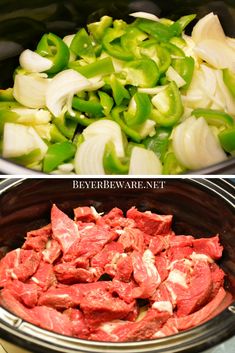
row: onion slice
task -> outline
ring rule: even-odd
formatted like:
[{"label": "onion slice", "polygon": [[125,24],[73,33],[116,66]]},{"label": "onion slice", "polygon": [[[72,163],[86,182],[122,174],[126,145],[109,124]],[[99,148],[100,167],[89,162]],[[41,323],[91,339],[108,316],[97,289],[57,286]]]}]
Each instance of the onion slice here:
[{"label": "onion slice", "polygon": [[22,68],[29,72],[43,72],[48,70],[53,66],[53,62],[52,61],[48,59],[43,57],[37,53],[31,50],[27,49],[21,53],[19,60],[20,64]]}]

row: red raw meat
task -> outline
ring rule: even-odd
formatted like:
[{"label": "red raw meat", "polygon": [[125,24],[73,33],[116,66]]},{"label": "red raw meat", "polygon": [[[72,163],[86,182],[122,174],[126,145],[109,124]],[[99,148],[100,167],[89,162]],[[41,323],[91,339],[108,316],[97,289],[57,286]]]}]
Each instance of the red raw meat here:
[{"label": "red raw meat", "polygon": [[193,248],[196,253],[204,254],[215,260],[218,260],[222,255],[223,248],[220,244],[218,235],[214,236],[216,237],[206,238],[195,239],[193,242]]},{"label": "red raw meat", "polygon": [[192,247],[186,246],[184,247],[173,247],[169,248],[166,252],[166,255],[171,262],[182,259],[183,258],[190,258],[190,256],[193,252],[193,251]]},{"label": "red raw meat", "polygon": [[115,207],[109,212],[101,218],[100,217],[97,221],[97,224],[102,226],[107,225],[113,228],[117,228],[119,229],[127,227],[132,228],[130,227],[135,227],[135,223],[134,220],[128,219],[124,217],[122,210],[119,210],[121,209]]},{"label": "red raw meat", "polygon": [[100,288],[95,288],[86,294],[81,301],[80,307],[84,314],[87,322],[92,326],[96,326],[103,322],[112,320],[117,319],[122,319],[126,317],[134,309],[135,301],[129,304],[117,297],[113,297],[112,294]]},{"label": "red raw meat", "polygon": [[31,250],[40,251],[44,250],[46,245],[49,238],[52,234],[52,230],[51,225],[50,223],[42,228],[27,232],[27,235],[26,240],[23,245],[22,248],[27,250]]},{"label": "red raw meat", "polygon": [[5,287],[5,289],[9,290],[14,297],[21,302],[26,306],[31,308],[37,305],[40,290],[36,284],[23,283],[23,282],[16,280],[12,280],[14,281],[8,281],[8,282]]},{"label": "red raw meat", "polygon": [[72,220],[64,213],[55,206],[57,205],[53,205],[52,207],[51,214],[51,222],[52,226],[53,238],[58,241],[64,254],[66,254],[67,253],[69,249],[76,240],[80,239],[80,237],[76,223]]},{"label": "red raw meat", "polygon": [[172,215],[158,215],[153,213],[149,211],[143,212],[138,211],[135,207],[133,207],[127,211],[127,217],[134,220],[138,228],[144,232],[152,236],[160,234],[167,234],[171,229],[172,219]]},{"label": "red raw meat", "polygon": [[155,265],[160,276],[162,282],[167,278],[169,273],[168,266],[169,262],[165,255],[164,254],[160,254],[155,257]]},{"label": "red raw meat", "polygon": [[36,284],[40,287],[41,287],[43,291],[45,291],[51,286],[55,285],[57,281],[55,274],[53,270],[53,266],[51,264],[41,261],[37,270],[33,276],[31,277],[30,282],[34,282]]},{"label": "red raw meat", "polygon": [[2,287],[6,284],[8,280],[12,278],[11,274],[15,266],[19,266],[20,262],[20,255],[21,249],[17,249],[12,251],[11,251],[6,254],[5,257],[2,258],[0,262],[0,287]]},{"label": "red raw meat", "polygon": [[53,239],[50,239],[46,245],[46,247],[42,252],[42,256],[44,261],[49,263],[52,264],[57,260],[61,253],[61,250],[60,245],[57,240]]},{"label": "red raw meat", "polygon": [[91,222],[96,222],[96,220],[100,217],[99,215],[94,208],[95,207],[88,207],[84,206],[86,207],[78,207],[74,209],[75,221],[81,221],[86,223]]},{"label": "red raw meat", "polygon": [[60,263],[62,264],[55,265],[54,268],[54,272],[56,276],[58,281],[65,284],[72,284],[82,282],[93,282],[99,279],[103,272],[102,268],[96,267],[98,268],[83,269],[85,268],[76,268],[73,263]]},{"label": "red raw meat", "polygon": [[144,233],[138,229],[136,228],[125,228],[122,230],[120,230],[120,236],[118,240],[118,242],[122,243],[124,247],[125,251],[131,251],[135,250],[140,252],[141,254],[143,253],[145,248],[144,237]]},{"label": "red raw meat", "polygon": [[223,286],[224,282],[224,278],[225,274],[223,270],[221,268],[220,269],[216,263],[211,263],[210,266],[211,273],[212,279],[212,285],[211,300],[218,292],[219,288]]},{"label": "red raw meat", "polygon": [[62,313],[66,315],[70,318],[72,328],[73,336],[83,339],[89,339],[89,337],[90,331],[88,326],[86,325],[84,316],[82,312],[79,309],[69,308]]},{"label": "red raw meat", "polygon": [[[125,282],[129,282],[132,274],[133,270],[132,260],[130,256],[126,254],[123,254],[123,256],[120,256],[116,264],[116,270],[115,279]],[[127,256],[124,256],[125,255]]]},{"label": "red raw meat", "polygon": [[111,263],[115,256],[118,258],[120,254],[124,252],[124,248],[122,244],[117,242],[111,242],[104,246],[104,248],[91,259],[91,266],[94,267],[98,266],[102,268],[104,268],[106,264]]},{"label": "red raw meat", "polygon": [[122,299],[128,303],[132,303],[135,298],[133,296],[133,289],[136,288],[137,288],[137,284],[133,281],[127,282],[129,283],[123,282],[122,282],[114,278],[112,282],[111,283],[110,291],[112,294],[116,294]]},{"label": "red raw meat", "polygon": [[40,296],[38,303],[38,305],[42,305],[52,307],[59,310],[77,306],[80,302],[82,297],[81,292],[72,286],[68,286],[70,287],[58,288],[51,288]]}]

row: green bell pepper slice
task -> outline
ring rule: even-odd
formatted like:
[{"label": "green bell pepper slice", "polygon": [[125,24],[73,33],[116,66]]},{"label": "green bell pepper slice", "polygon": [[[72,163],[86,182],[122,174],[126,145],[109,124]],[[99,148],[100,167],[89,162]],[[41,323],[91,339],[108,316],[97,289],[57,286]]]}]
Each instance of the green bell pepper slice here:
[{"label": "green bell pepper slice", "polygon": [[225,151],[230,153],[234,151],[235,151],[235,126],[229,128],[225,130],[224,130],[218,134],[219,140],[221,145]]},{"label": "green bell pepper slice", "polygon": [[21,107],[22,109],[22,105],[15,101],[0,101],[0,111],[3,110],[9,110],[13,108],[19,108]]},{"label": "green bell pepper slice", "polygon": [[107,116],[109,116],[111,110],[114,104],[114,100],[105,92],[101,91],[98,91],[98,94],[100,99],[100,103],[102,106],[104,115]]},{"label": "green bell pepper slice", "polygon": [[108,16],[104,16],[102,17],[101,17],[100,21],[91,23],[87,25],[88,30],[95,40],[99,42],[101,41],[107,28],[109,28],[112,24],[113,20],[112,17]]},{"label": "green bell pepper slice", "polygon": [[170,152],[166,154],[164,158],[163,165],[162,173],[165,175],[175,175],[184,173],[187,170],[182,166],[180,165],[173,152]]},{"label": "green bell pepper slice", "polygon": [[100,59],[92,63],[85,65],[80,65],[79,61],[69,62],[68,67],[77,71],[81,74],[87,78],[90,78],[101,75],[102,76],[109,75],[115,72],[112,60],[109,56],[106,58]]},{"label": "green bell pepper slice", "polygon": [[55,74],[59,72],[64,69],[67,65],[69,61],[70,56],[70,52],[68,46],[64,43],[62,39],[56,35],[52,33],[48,33],[50,34],[44,34],[37,46],[36,52],[42,56],[45,57],[53,62],[53,66],[48,70],[47,69],[46,73],[51,74]]},{"label": "green bell pepper slice", "polygon": [[91,38],[88,34],[84,28],[83,28],[77,32],[74,37],[71,43],[70,48],[72,52],[76,54],[76,56],[82,58],[87,61],[90,62],[94,61],[96,58],[94,46]]},{"label": "green bell pepper slice", "polygon": [[122,104],[125,99],[129,99],[130,97],[130,95],[128,91],[121,83],[116,77],[113,73],[110,78],[110,84],[112,91],[114,100],[117,105],[118,105]]},{"label": "green bell pepper slice", "polygon": [[72,119],[71,118],[68,114],[64,114],[66,115],[62,115],[53,119],[53,123],[64,136],[70,140],[72,140],[76,131],[78,123],[78,122]]},{"label": "green bell pepper slice", "polygon": [[61,164],[69,160],[74,157],[76,151],[76,147],[72,142],[66,141],[62,142],[56,143],[50,146],[49,147],[43,161],[43,172],[48,173],[52,172],[55,169]]},{"label": "green bell pepper slice", "polygon": [[125,162],[118,158],[116,153],[115,148],[112,142],[108,142],[106,145],[104,154],[103,159],[103,163],[104,169],[106,174],[128,174],[129,168],[129,163]]},{"label": "green bell pepper slice", "polygon": [[186,83],[185,85],[181,87],[181,91],[182,91],[186,92],[190,85],[192,80],[195,66],[195,62],[193,58],[191,57],[184,57],[186,58],[178,59],[173,59],[172,62],[172,66],[184,80]]},{"label": "green bell pepper slice", "polygon": [[168,128],[159,127],[156,131],[156,134],[152,137],[147,137],[143,142],[145,146],[148,150],[152,150],[159,158],[162,162],[163,162],[169,146],[171,132],[172,130]]},{"label": "green bell pepper slice", "polygon": [[51,124],[50,134],[51,138],[51,141],[50,142],[54,143],[58,142],[62,142],[67,141],[67,139],[59,130],[56,126],[55,124]]},{"label": "green bell pepper slice", "polygon": [[231,70],[227,69],[224,69],[223,72],[223,79],[225,84],[233,97],[235,98],[235,72],[234,74]]},{"label": "green bell pepper slice", "polygon": [[217,127],[229,127],[235,124],[232,117],[228,114],[224,112],[216,110],[199,108],[192,111],[192,115],[196,117],[196,118],[203,117],[209,125],[213,125]]},{"label": "green bell pepper slice", "polygon": [[119,106],[112,109],[111,114],[112,117],[114,121],[116,121],[119,125],[124,133],[130,138],[134,141],[138,143],[142,141],[143,139],[140,133],[139,133],[132,128],[130,127],[124,122],[122,116],[121,118],[121,113],[127,108]]},{"label": "green bell pepper slice", "polygon": [[167,71],[171,63],[171,57],[169,51],[161,46],[154,40],[148,40],[144,42],[143,42],[140,49],[141,54],[144,55],[148,57],[156,62],[159,69],[160,74],[162,74]]},{"label": "green bell pepper slice", "polygon": [[184,58],[185,56],[185,54],[183,50],[177,46],[169,42],[165,43],[161,43],[161,46],[166,49],[167,49],[170,54],[172,58]]},{"label": "green bell pepper slice", "polygon": [[82,126],[86,127],[100,119],[97,119],[88,117],[85,115],[77,111],[74,111],[74,115],[72,116],[67,113],[65,114],[68,119],[72,121],[77,125],[78,124]]},{"label": "green bell pepper slice", "polygon": [[184,109],[181,98],[181,95],[177,86],[175,82],[173,81],[167,85],[167,87],[155,96],[152,100],[153,105],[157,107],[157,109],[153,109],[151,117],[155,122],[161,126],[166,127],[170,127],[174,125],[178,122],[182,115],[184,111]]},{"label": "green bell pepper slice", "polygon": [[147,38],[147,35],[136,27],[134,26],[129,26],[128,28],[127,26],[126,32],[121,38],[121,45],[123,49],[127,52],[129,51],[130,52],[136,57],[140,57],[140,55],[139,44]]},{"label": "green bell pepper slice", "polygon": [[98,102],[91,100],[87,100],[81,99],[77,97],[74,97],[72,101],[72,107],[80,112],[85,113],[90,116],[95,117],[102,117],[103,115],[103,109],[102,105]]},{"label": "green bell pepper slice", "polygon": [[156,63],[153,60],[146,58],[142,59],[139,59],[126,63],[124,70],[127,74],[126,83],[131,85],[140,87],[145,88],[152,87],[156,86],[160,76],[160,72],[158,67]]},{"label": "green bell pepper slice", "polygon": [[124,117],[125,121],[128,126],[135,126],[143,123],[147,120],[150,115],[152,109],[152,105],[148,95],[145,93],[141,93],[137,92],[132,98],[130,102],[129,107],[127,112],[124,112]]},{"label": "green bell pepper slice", "polygon": [[128,50],[124,50],[120,42],[119,44],[113,43],[115,41],[121,37],[126,33],[123,29],[115,28],[108,28],[105,33],[102,41],[104,50],[110,55],[118,59],[126,61],[129,61],[134,59],[134,55],[129,51]]},{"label": "green bell pepper slice", "polygon": [[183,32],[186,27],[198,16],[195,14],[189,14],[191,15],[182,16],[179,20],[178,19],[175,23],[179,26],[180,30],[179,35]]},{"label": "green bell pepper slice", "polygon": [[13,94],[13,89],[11,88],[10,88],[3,90],[2,88],[0,91],[0,102],[15,102],[15,100]]},{"label": "green bell pepper slice", "polygon": [[180,31],[180,25],[176,23],[174,23],[171,25],[167,25],[160,22],[158,22],[146,19],[138,19],[136,22],[136,26],[141,30],[147,33],[153,37],[159,42],[167,42],[173,37],[178,35]]}]

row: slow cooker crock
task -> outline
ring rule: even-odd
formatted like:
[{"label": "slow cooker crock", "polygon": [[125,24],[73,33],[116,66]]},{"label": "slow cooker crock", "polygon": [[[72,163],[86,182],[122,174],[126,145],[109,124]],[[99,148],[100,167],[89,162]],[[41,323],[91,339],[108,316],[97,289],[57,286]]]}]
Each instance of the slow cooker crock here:
[{"label": "slow cooker crock", "polygon": [[[162,17],[166,17],[176,19],[183,15],[191,13],[196,13],[198,19],[212,11],[216,14],[218,14],[224,29],[228,36],[235,37],[235,4],[234,0],[175,0],[168,1],[162,0],[99,0],[101,1],[88,0],[84,1],[80,0],[38,0],[32,1],[2,0],[0,6],[0,88],[6,88],[12,85],[12,78],[14,70],[18,65],[18,58],[20,53],[26,48],[30,48],[34,49],[36,44],[44,32],[52,32],[61,36],[73,33],[88,22],[97,21],[102,15],[110,15],[116,18],[122,18],[128,21],[128,14],[135,11],[143,11],[150,12]],[[235,157],[226,161],[202,170],[195,171],[193,174],[224,174],[231,175],[235,174]],[[3,159],[0,159],[0,173],[5,174],[39,174]]]},{"label": "slow cooker crock", "polygon": [[[0,182],[0,245],[10,250],[22,245],[26,231],[48,224],[51,204],[56,203],[58,207],[72,216],[73,207],[81,205],[93,205],[100,212],[105,212],[116,206],[126,210],[134,205],[142,211],[149,210],[163,214],[174,214],[173,228],[177,234],[191,234],[198,238],[219,233],[224,250],[220,264],[227,275],[226,282],[227,289],[235,296],[235,238],[234,185],[227,180],[221,179],[115,179],[51,179],[11,179]],[[93,342],[64,336],[41,329],[18,318],[3,308],[0,308],[0,337],[26,349],[32,352],[67,353],[114,352],[129,352],[174,353],[181,352],[193,353],[200,352],[227,339],[235,334],[235,302],[212,319],[193,329],[165,338],[140,342],[118,343]]]}]

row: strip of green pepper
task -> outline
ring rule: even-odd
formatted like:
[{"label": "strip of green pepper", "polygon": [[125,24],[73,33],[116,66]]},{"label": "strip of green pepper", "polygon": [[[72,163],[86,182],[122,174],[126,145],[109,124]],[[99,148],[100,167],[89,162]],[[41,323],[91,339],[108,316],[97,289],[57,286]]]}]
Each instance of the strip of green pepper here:
[{"label": "strip of green pepper", "polygon": [[49,74],[55,74],[64,69],[67,65],[69,61],[70,56],[70,52],[69,49],[62,39],[56,35],[52,33],[51,33],[43,35],[37,46],[36,52],[42,56],[47,58],[53,62],[53,65],[49,70],[45,71]]},{"label": "strip of green pepper", "polygon": [[121,45],[123,49],[127,52],[129,51],[130,52],[136,57],[140,57],[140,55],[139,44],[147,38],[147,35],[136,27],[134,26],[128,26],[125,33],[121,38]]},{"label": "strip of green pepper", "polygon": [[127,108],[119,106],[121,107],[116,107],[111,111],[111,115],[114,121],[116,121],[119,125],[125,134],[129,137],[134,141],[138,143],[142,141],[143,139],[141,135],[133,129],[127,126],[124,122],[121,116],[120,117],[121,113]]},{"label": "strip of green pepper", "polygon": [[66,115],[62,115],[53,119],[53,122],[60,132],[66,137],[71,140],[73,139],[75,132],[77,128],[78,122],[72,119],[71,118],[69,115],[65,114]]},{"label": "strip of green pepper", "polygon": [[146,58],[143,59],[139,59],[126,63],[124,70],[127,74],[126,82],[129,84],[140,87],[144,88],[149,87],[155,87],[159,79],[160,75],[159,69],[157,65],[153,60]]},{"label": "strip of green pepper", "polygon": [[168,42],[172,37],[177,36],[180,30],[180,25],[175,23],[172,23],[174,24],[168,26],[160,22],[158,22],[146,19],[138,19],[136,22],[137,27],[143,31],[154,37],[158,42]]},{"label": "strip of green pepper", "polygon": [[127,90],[116,77],[115,75],[111,75],[110,80],[110,84],[112,91],[114,100],[117,105],[118,105],[122,104],[125,99],[129,99],[130,97],[129,93]]},{"label": "strip of green pepper", "polygon": [[101,91],[98,91],[98,93],[100,100],[100,104],[102,105],[104,114],[105,116],[109,116],[109,115],[114,103],[113,99],[105,92]]},{"label": "strip of green pepper", "polygon": [[102,117],[103,115],[103,109],[102,105],[98,102],[90,100],[86,100],[78,98],[79,97],[74,97],[72,101],[72,107],[79,111],[87,114],[94,117]]},{"label": "strip of green pepper", "polygon": [[95,53],[94,46],[92,43],[92,40],[84,28],[83,28],[77,32],[74,37],[71,43],[70,48],[77,56],[82,58],[89,62],[90,62],[94,61],[96,57]]},{"label": "strip of green pepper", "polygon": [[106,145],[104,154],[103,159],[103,164],[106,174],[127,174],[129,170],[129,163],[121,161],[117,156],[115,149],[115,148],[112,142],[108,142]]},{"label": "strip of green pepper", "polygon": [[98,120],[99,119],[89,118],[85,116],[86,115],[79,113],[81,112],[74,111],[74,115],[72,116],[67,113],[66,112],[66,117],[70,119],[69,120],[73,121],[76,125],[78,124],[82,126],[88,126],[94,122]]},{"label": "strip of green pepper", "polygon": [[180,32],[177,34],[180,35],[188,25],[190,23],[195,19],[197,15],[195,14],[191,14],[189,15],[183,16],[178,20],[175,22],[178,26],[179,24]]},{"label": "strip of green pepper", "polygon": [[227,69],[224,69],[223,72],[223,79],[225,84],[229,90],[232,96],[235,98],[235,72],[234,74],[231,70]]},{"label": "strip of green pepper", "polygon": [[152,100],[153,105],[157,107],[157,110],[153,109],[151,117],[155,122],[161,126],[166,127],[170,127],[174,125],[178,122],[182,115],[184,110],[182,102],[180,93],[178,88],[174,81],[171,81],[167,87],[155,96]]},{"label": "strip of green pepper", "polygon": [[147,120],[150,115],[152,109],[152,105],[148,95],[144,93],[141,93],[137,92],[132,98],[127,112],[124,112],[124,117],[125,121],[128,126],[133,126],[138,125],[143,123]]},{"label": "strip of green pepper", "polygon": [[15,100],[13,94],[13,89],[11,88],[9,88],[5,90],[1,89],[0,92],[0,102],[15,102]]},{"label": "strip of green pepper", "polygon": [[172,61],[172,66],[184,80],[186,83],[182,88],[181,86],[181,91],[187,91],[191,83],[193,76],[195,66],[195,62],[193,58],[191,57],[184,57],[186,58],[174,59]]},{"label": "strip of green pepper", "polygon": [[145,146],[148,150],[152,150],[160,159],[163,162],[169,146],[169,140],[171,133],[172,129],[166,128],[161,127],[156,130],[156,134],[152,137],[150,137],[146,138],[143,142]]},{"label": "strip of green pepper", "polygon": [[59,130],[56,126],[57,125],[51,124],[50,134],[51,138],[51,141],[50,142],[54,143],[58,142],[62,142],[67,141],[67,139]]},{"label": "strip of green pepper", "polygon": [[234,126],[220,132],[218,136],[221,144],[222,146],[225,151],[230,153],[234,151],[235,151],[235,126]]},{"label": "strip of green pepper", "polygon": [[171,58],[170,54],[168,50],[161,46],[154,40],[148,40],[144,42],[143,42],[140,49],[141,54],[147,56],[156,62],[158,66],[160,74],[162,74],[167,71],[171,63]]},{"label": "strip of green pepper", "polygon": [[224,112],[215,110],[209,109],[198,108],[198,109],[193,110],[192,115],[196,117],[197,118],[202,117],[206,120],[209,125],[213,125],[219,127],[229,127],[233,125],[234,123],[233,118],[228,114]]},{"label": "strip of green pepper", "polygon": [[162,173],[165,175],[173,175],[185,173],[186,169],[180,165],[173,152],[170,152],[165,155],[165,156],[163,164],[163,168]]},{"label": "strip of green pepper", "polygon": [[115,71],[113,66],[112,59],[109,57],[101,59],[100,59],[92,63],[85,65],[81,66],[79,62],[80,61],[69,62],[68,67],[77,71],[81,74],[87,78],[91,78],[99,75],[103,76],[111,74]]},{"label": "strip of green pepper", "polygon": [[170,54],[172,58],[184,58],[185,56],[184,51],[180,48],[177,46],[169,42],[165,43],[161,43],[161,46],[166,49],[167,49]]},{"label": "strip of green pepper", "polygon": [[62,163],[67,161],[74,157],[76,151],[76,147],[72,142],[66,141],[64,142],[56,143],[50,146],[49,147],[43,161],[43,170],[46,174],[51,172],[58,167]]},{"label": "strip of green pepper", "polygon": [[134,59],[134,55],[130,52],[126,50],[124,50],[121,46],[121,44],[114,44],[113,42],[125,34],[125,31],[121,29],[115,28],[108,28],[105,33],[103,39],[102,44],[103,42],[103,47],[107,52],[110,55],[118,59],[124,60],[125,61],[129,61]]},{"label": "strip of green pepper", "polygon": [[111,26],[113,21],[111,17],[109,16],[103,16],[99,22],[94,22],[87,25],[88,30],[92,35],[97,42],[101,41],[104,34],[107,28]]}]

